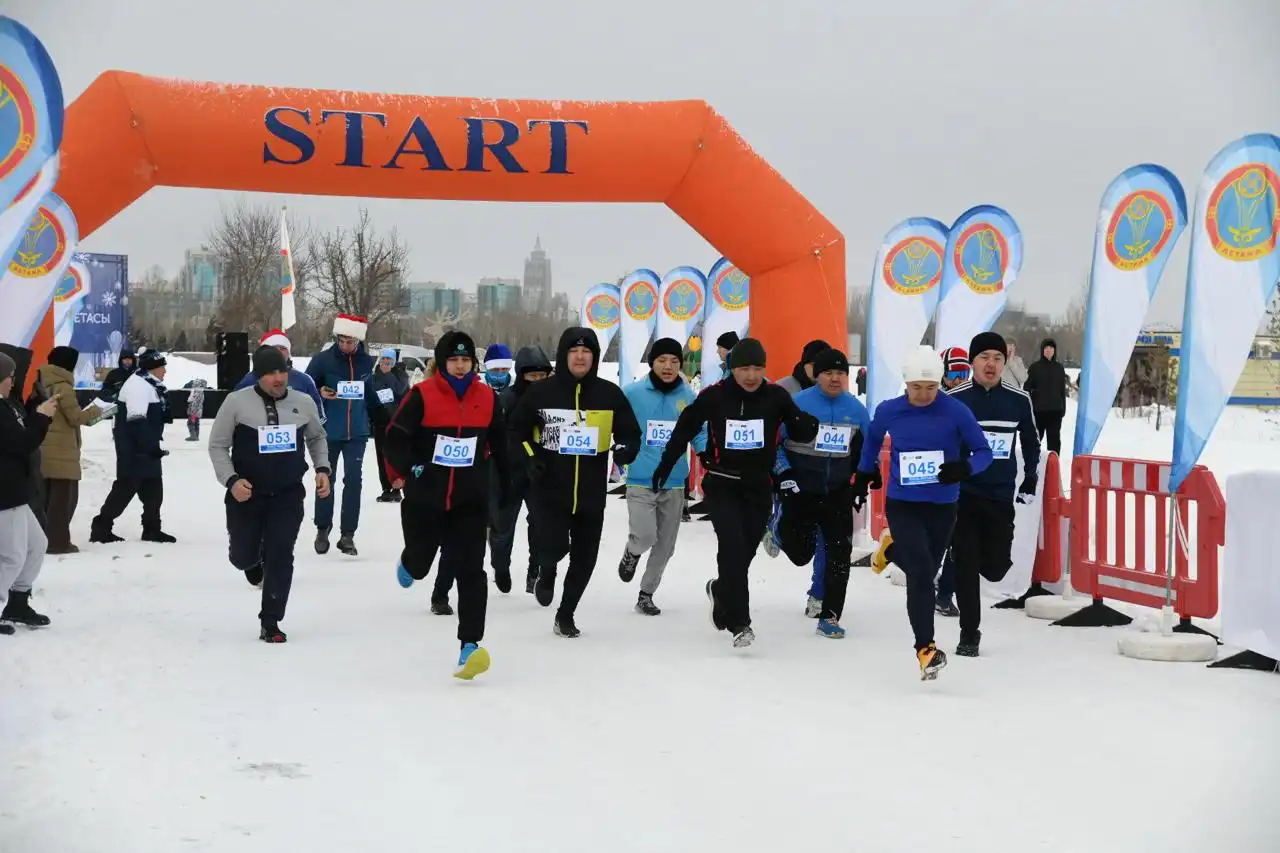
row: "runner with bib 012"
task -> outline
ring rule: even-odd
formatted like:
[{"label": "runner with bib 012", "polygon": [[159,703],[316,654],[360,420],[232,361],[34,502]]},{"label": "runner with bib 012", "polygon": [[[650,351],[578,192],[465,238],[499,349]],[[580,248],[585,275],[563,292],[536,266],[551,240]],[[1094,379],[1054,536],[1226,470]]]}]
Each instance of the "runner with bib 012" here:
[{"label": "runner with bib 012", "polygon": [[906,394],[878,405],[866,437],[854,482],[855,495],[865,497],[869,488],[882,488],[878,457],[887,432],[891,440],[890,481],[887,485],[886,515],[892,535],[886,530],[872,566],[882,570],[887,560],[896,563],[907,576],[907,606],[921,678],[931,681],[946,664],[946,654],[937,648],[934,639],[935,594],[934,583],[951,538],[961,481],[986,469],[992,463],[992,453],[977,419],[965,405],[938,390],[943,376],[942,362],[931,348],[922,346],[909,356],[903,370]]}]

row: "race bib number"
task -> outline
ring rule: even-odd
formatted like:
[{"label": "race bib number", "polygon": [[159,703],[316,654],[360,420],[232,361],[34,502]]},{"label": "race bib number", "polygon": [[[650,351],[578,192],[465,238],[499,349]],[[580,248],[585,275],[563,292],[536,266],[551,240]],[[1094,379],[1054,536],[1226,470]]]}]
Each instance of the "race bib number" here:
[{"label": "race bib number", "polygon": [[725,448],[729,450],[745,450],[762,449],[764,445],[764,427],[762,419],[742,420],[726,419],[726,434]]},{"label": "race bib number", "polygon": [[436,440],[432,462],[445,467],[468,467],[474,465],[477,442],[477,437],[461,438],[439,435]]},{"label": "race bib number", "polygon": [[841,454],[848,454],[851,449],[852,427],[839,425],[820,425],[819,431],[815,441],[815,450]]},{"label": "race bib number", "polygon": [[675,426],[676,421],[665,421],[651,420],[647,422],[646,435],[646,447],[665,447],[670,440]]},{"label": "race bib number", "polygon": [[943,451],[923,451],[919,452],[899,452],[899,475],[900,483],[904,486],[921,485],[937,483],[939,471],[944,461]]},{"label": "race bib number", "polygon": [[384,405],[391,404],[394,398],[394,394],[392,390],[388,388],[377,389],[377,398],[380,403]]},{"label": "race bib number", "polygon": [[993,458],[998,460],[1009,459],[1011,455],[1014,437],[1014,433],[993,432],[983,431],[989,445]]},{"label": "race bib number", "polygon": [[359,400],[363,399],[365,394],[364,387],[364,383],[359,381],[341,381],[337,383],[336,394],[338,399],[347,400]]},{"label": "race bib number", "polygon": [[599,432],[597,427],[591,426],[574,426],[566,425],[560,427],[558,452],[563,455],[593,455],[598,452],[599,442]]},{"label": "race bib number", "polygon": [[258,448],[260,454],[268,454],[293,452],[297,450],[297,425],[290,425],[262,426],[258,427]]}]

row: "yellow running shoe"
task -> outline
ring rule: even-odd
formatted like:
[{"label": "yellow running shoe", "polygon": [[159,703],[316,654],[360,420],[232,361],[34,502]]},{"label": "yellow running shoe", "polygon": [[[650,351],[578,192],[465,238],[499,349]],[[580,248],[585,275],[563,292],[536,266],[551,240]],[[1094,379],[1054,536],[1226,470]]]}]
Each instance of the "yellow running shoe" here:
[{"label": "yellow running shoe", "polygon": [[465,680],[470,680],[489,669],[491,661],[488,651],[473,643],[467,643],[460,652],[458,668],[453,677]]},{"label": "yellow running shoe", "polygon": [[886,553],[888,548],[893,542],[892,536],[890,530],[886,528],[880,535],[878,546],[871,559],[871,566],[874,573],[878,575],[884,572],[889,563],[886,557]]},{"label": "yellow running shoe", "polygon": [[926,648],[917,650],[917,657],[921,672],[921,680],[932,680],[936,679],[938,672],[947,665],[947,658],[945,653],[936,648],[936,644],[931,642]]}]

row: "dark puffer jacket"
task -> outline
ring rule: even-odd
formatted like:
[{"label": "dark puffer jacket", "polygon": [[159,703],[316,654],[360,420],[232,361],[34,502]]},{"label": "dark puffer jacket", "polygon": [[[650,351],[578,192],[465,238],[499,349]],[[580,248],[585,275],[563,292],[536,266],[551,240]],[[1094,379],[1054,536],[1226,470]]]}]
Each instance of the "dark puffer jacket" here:
[{"label": "dark puffer jacket", "polygon": [[[1041,357],[1028,368],[1028,377],[1023,389],[1030,394],[1034,413],[1060,414],[1066,411],[1069,382],[1065,369],[1057,360],[1057,347],[1054,339],[1045,339],[1040,346]],[[1054,347],[1054,355],[1049,359],[1045,359],[1043,355],[1044,347]]]}]

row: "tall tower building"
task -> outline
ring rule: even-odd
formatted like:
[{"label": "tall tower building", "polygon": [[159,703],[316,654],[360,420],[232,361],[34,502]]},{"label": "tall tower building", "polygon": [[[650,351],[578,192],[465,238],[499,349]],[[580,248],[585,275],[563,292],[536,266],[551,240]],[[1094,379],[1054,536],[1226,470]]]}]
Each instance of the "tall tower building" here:
[{"label": "tall tower building", "polygon": [[523,291],[525,302],[525,310],[531,313],[544,313],[549,309],[552,297],[552,282],[551,261],[542,247],[539,234],[532,251],[525,261],[523,280]]}]

